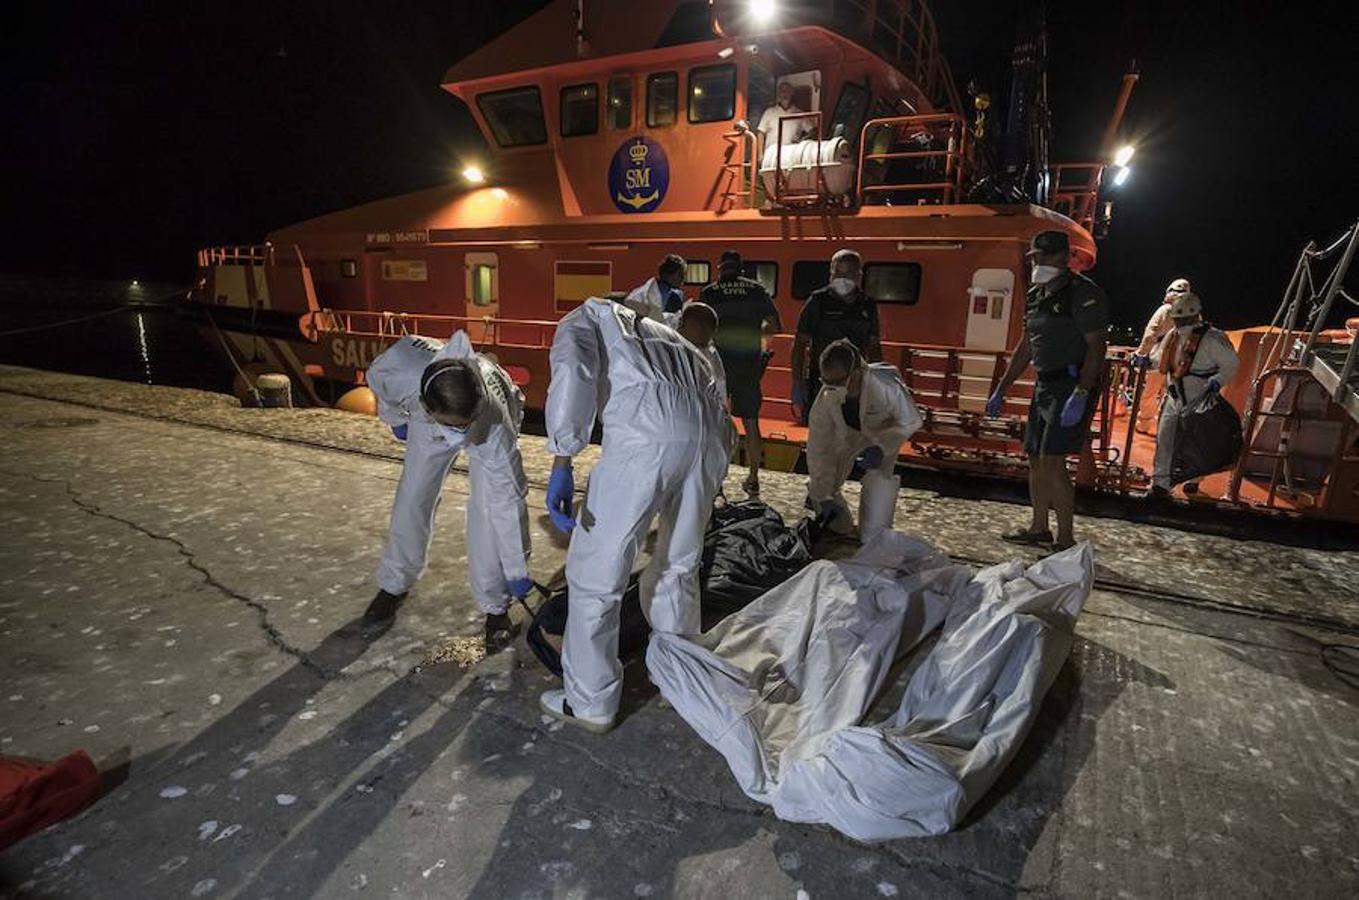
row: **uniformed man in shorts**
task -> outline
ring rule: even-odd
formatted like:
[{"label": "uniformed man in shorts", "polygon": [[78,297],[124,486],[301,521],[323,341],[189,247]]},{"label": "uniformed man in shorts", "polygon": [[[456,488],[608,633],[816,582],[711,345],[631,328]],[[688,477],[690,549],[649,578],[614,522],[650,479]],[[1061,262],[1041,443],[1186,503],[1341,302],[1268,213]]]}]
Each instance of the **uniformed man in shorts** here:
[{"label": "uniformed man in shorts", "polygon": [[[1079,453],[1089,436],[1090,423],[1098,397],[1105,358],[1109,312],[1105,293],[1089,279],[1070,270],[1070,240],[1064,231],[1048,230],[1034,235],[1027,256],[1031,269],[1023,336],[1013,352],[1009,366],[988,401],[987,416],[998,417],[1004,408],[1004,393],[1031,363],[1037,372],[1025,437],[1025,450],[1029,457],[1032,518],[1030,525],[1001,535],[1006,541],[1028,545],[1049,545],[1059,550],[1073,545],[1074,485],[1067,468],[1067,457]],[[1055,541],[1049,525],[1049,512],[1056,512],[1057,530]]]}]

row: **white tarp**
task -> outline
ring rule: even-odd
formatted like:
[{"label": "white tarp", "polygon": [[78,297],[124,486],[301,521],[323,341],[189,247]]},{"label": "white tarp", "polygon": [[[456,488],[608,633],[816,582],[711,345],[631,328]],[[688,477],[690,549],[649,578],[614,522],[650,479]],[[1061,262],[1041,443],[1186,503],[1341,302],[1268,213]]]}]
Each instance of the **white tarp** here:
[{"label": "white tarp", "polygon": [[[923,540],[886,531],[848,562],[819,561],[693,641],[670,633],[653,635],[647,665],[663,696],[727,761],[743,790],[790,821],[823,822],[858,840],[875,840],[943,833],[951,829],[994,782],[1018,748],[1037,714],[1042,698],[1068,655],[1074,622],[1091,588],[1094,555],[1086,543],[1027,568],[1015,561],[976,572],[951,562]],[[897,713],[878,725],[859,725],[881,690],[892,663],[942,625],[941,637],[912,677]]]}]

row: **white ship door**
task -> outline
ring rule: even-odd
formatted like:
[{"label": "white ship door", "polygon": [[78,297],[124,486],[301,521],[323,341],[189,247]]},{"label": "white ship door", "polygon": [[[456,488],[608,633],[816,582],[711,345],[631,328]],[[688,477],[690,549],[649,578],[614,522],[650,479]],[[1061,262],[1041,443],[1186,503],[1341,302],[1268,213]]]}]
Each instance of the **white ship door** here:
[{"label": "white ship door", "polygon": [[[968,292],[968,310],[965,346],[967,350],[1004,352],[1009,349],[1007,345],[1015,280],[1015,273],[1011,269],[986,268],[975,270]],[[974,357],[965,356],[961,362],[960,409],[979,411],[984,409],[995,367],[994,355]]]},{"label": "white ship door", "polygon": [[[470,252],[465,255],[466,317],[472,320],[498,316],[499,281],[498,274],[498,254],[491,252]],[[492,327],[481,323],[469,322],[466,330],[471,340],[478,343],[491,342],[494,336]]]}]

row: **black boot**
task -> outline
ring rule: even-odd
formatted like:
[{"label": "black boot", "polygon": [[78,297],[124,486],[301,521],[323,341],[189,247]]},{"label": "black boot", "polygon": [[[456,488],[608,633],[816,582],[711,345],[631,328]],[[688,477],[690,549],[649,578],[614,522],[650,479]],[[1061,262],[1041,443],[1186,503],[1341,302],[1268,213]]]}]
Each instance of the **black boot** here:
[{"label": "black boot", "polygon": [[386,621],[394,617],[398,609],[406,597],[406,593],[394,594],[380,589],[365,611],[363,618],[366,623],[374,623]]},{"label": "black boot", "polygon": [[507,613],[500,614],[487,614],[485,618],[484,636],[486,652],[488,656],[501,651],[511,643],[514,637],[514,626]]}]

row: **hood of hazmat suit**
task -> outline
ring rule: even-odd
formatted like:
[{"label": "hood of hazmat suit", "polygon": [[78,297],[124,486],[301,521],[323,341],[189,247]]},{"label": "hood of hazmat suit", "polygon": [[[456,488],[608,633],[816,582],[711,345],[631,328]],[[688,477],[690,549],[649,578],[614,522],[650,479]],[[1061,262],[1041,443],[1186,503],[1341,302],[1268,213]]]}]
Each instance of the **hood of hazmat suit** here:
[{"label": "hood of hazmat suit", "polygon": [[[951,830],[994,783],[1019,747],[1038,714],[1042,699],[1068,655],[1075,620],[1092,587],[1094,555],[1085,543],[1026,568],[1016,561],[976,572],[952,563],[922,540],[888,530],[846,562],[820,561],[699,637],[654,636],[648,654],[649,670],[664,697],[727,761],[742,789],[787,821],[826,823],[854,839],[869,841],[938,834]],[[876,725],[859,724],[882,689],[892,664],[937,628],[942,633],[908,681],[898,712]]]}]

